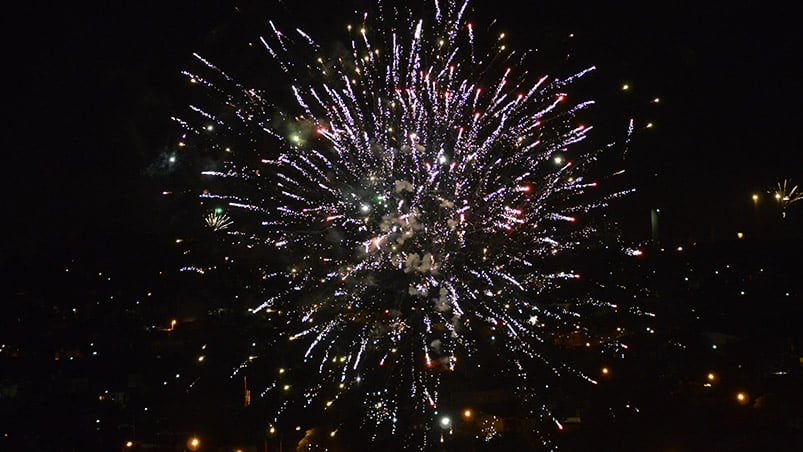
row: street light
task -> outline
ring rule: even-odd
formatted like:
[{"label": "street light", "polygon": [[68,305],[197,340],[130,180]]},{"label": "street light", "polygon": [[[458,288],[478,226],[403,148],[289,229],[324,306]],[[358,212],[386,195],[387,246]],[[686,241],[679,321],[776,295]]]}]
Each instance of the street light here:
[{"label": "street light", "polygon": [[268,435],[266,435],[265,438],[265,450],[268,450],[268,436],[271,438],[271,442],[276,441],[278,442],[278,451],[281,452],[283,451],[283,436],[281,432],[276,426],[270,425],[267,431]]},{"label": "street light", "polygon": [[448,434],[453,434],[452,424],[452,420],[447,416],[441,417],[439,422],[442,429],[440,435],[440,442],[444,444],[444,431],[448,431]]},{"label": "street light", "polygon": [[190,451],[196,451],[200,449],[201,442],[200,441],[197,437],[191,437],[187,442],[187,446]]}]

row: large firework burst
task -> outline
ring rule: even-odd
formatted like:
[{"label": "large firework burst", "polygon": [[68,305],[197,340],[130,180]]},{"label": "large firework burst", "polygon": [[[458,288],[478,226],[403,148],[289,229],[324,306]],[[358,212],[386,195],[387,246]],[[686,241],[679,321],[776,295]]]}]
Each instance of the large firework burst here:
[{"label": "large firework burst", "polygon": [[[223,204],[237,221],[225,233],[234,246],[271,256],[258,269],[262,301],[248,307],[251,314],[263,316],[282,332],[281,349],[298,353],[282,365],[267,358],[268,380],[258,393],[277,400],[274,422],[296,405],[328,411],[357,400],[380,434],[409,434],[425,439],[442,404],[439,397],[458,373],[510,378],[525,396],[528,412],[558,423],[546,407],[531,396],[546,386],[532,378],[542,368],[552,374],[594,381],[580,368],[568,364],[556,350],[577,339],[595,350],[621,351],[621,343],[585,320],[587,310],[617,312],[617,306],[587,297],[555,298],[555,289],[581,277],[554,257],[589,244],[594,230],[588,214],[619,194],[601,190],[586,174],[597,155],[580,146],[591,128],[581,124],[577,116],[594,102],[570,102],[565,88],[592,68],[565,78],[535,77],[521,69],[524,58],[497,41],[489,53],[475,53],[473,26],[463,18],[469,2],[434,0],[430,18],[413,20],[379,3],[376,22],[367,12],[360,26],[350,27],[351,53],[330,59],[312,37],[298,28],[286,33],[270,22],[270,33],[258,41],[286,74],[295,105],[274,107],[263,91],[244,86],[196,54],[203,70],[186,73],[192,83],[206,87],[220,107],[192,107],[194,119],[178,120],[186,130],[182,143],[194,142],[201,151],[217,157],[215,167],[202,171],[209,188],[200,195],[205,202]],[[493,437],[493,422],[484,434]]]}]

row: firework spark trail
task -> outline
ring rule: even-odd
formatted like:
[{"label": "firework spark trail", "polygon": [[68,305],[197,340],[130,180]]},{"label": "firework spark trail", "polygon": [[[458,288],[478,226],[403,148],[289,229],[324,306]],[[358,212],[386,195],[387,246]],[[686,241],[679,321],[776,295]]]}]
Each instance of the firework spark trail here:
[{"label": "firework spark trail", "polygon": [[[577,279],[572,272],[539,270],[540,260],[577,246],[591,230],[574,226],[577,219],[622,193],[594,196],[598,183],[584,181],[583,173],[594,158],[574,150],[592,128],[577,123],[576,115],[593,104],[590,100],[569,105],[564,88],[593,67],[562,80],[543,75],[533,83],[511,63],[514,53],[498,48],[483,57],[475,55],[473,27],[463,19],[469,2],[435,0],[435,21],[386,14],[375,31],[366,13],[363,25],[352,32],[351,59],[324,59],[314,38],[299,28],[286,35],[271,21],[271,34],[259,40],[289,77],[298,115],[274,114],[262,95],[241,85],[197,54],[209,77],[185,73],[196,84],[223,98],[229,120],[194,106],[199,122],[212,121],[216,128],[236,134],[241,129],[279,141],[280,155],[264,157],[265,150],[226,152],[226,167],[202,173],[221,189],[201,196],[227,202],[229,207],[246,211],[236,225],[249,221],[262,227],[257,234],[229,233],[237,244],[251,237],[249,245],[278,250],[293,265],[286,271],[264,270],[273,290],[253,311],[281,315],[289,341],[302,343],[299,360],[317,369],[316,382],[304,391],[304,403],[329,407],[348,391],[362,395],[369,418],[396,431],[402,414],[411,407],[430,418],[436,412],[442,375],[471,360],[479,349],[497,347],[494,337],[504,337],[508,350],[498,350],[500,368],[509,367],[526,382],[532,360],[559,374],[567,373],[594,382],[580,370],[546,357],[538,348],[567,324],[578,322],[579,314],[540,301],[539,295],[559,280]],[[190,134],[206,138],[208,147],[222,151],[226,144],[190,121],[177,120]],[[360,383],[375,373],[389,385],[382,393],[361,389]],[[227,216],[211,222],[224,229],[233,225]],[[295,63],[298,52],[310,55],[309,62]],[[574,157],[555,165],[555,156]],[[616,305],[602,305],[596,309],[616,309]],[[278,379],[263,392],[279,387]]]}]

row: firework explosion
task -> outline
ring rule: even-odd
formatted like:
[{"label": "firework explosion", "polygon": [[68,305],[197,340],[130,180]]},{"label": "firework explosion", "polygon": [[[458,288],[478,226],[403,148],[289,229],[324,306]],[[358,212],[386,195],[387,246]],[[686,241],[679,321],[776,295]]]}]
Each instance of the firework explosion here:
[{"label": "firework explosion", "polygon": [[803,194],[798,191],[798,185],[793,186],[790,180],[784,178],[783,182],[777,182],[777,188],[774,193],[775,198],[780,204],[782,212],[782,218],[786,218],[786,213],[791,204],[792,204],[803,199]]},{"label": "firework explosion", "polygon": [[215,209],[217,210],[208,213],[205,218],[206,225],[214,231],[218,231],[226,229],[233,224],[229,216],[222,212],[222,209]]},{"label": "firework explosion", "polygon": [[[604,192],[586,175],[597,154],[578,150],[591,128],[578,123],[577,115],[594,102],[570,102],[564,88],[591,68],[566,78],[535,77],[519,69],[525,56],[505,48],[502,34],[487,55],[475,52],[473,26],[463,17],[469,3],[435,0],[431,18],[413,20],[380,4],[376,16],[365,14],[361,26],[350,27],[351,55],[330,59],[310,35],[298,29],[286,34],[273,24],[259,43],[289,77],[293,106],[274,107],[263,92],[244,86],[196,54],[203,70],[186,73],[191,83],[205,87],[218,102],[217,107],[193,107],[193,120],[177,120],[186,131],[180,146],[216,156],[216,167],[204,171],[203,202],[223,204],[237,222],[213,212],[205,221],[228,238],[234,247],[273,256],[257,269],[263,299],[248,309],[280,330],[279,350],[298,355],[281,367],[264,355],[269,381],[254,393],[277,401],[272,422],[281,423],[283,414],[297,406],[326,413],[359,400],[366,423],[376,426],[377,435],[410,437],[418,445],[444,426],[440,399],[454,375],[511,376],[531,415],[561,427],[547,407],[531,396],[548,387],[534,376],[545,369],[558,378],[572,377],[594,382],[590,374],[565,362],[556,351],[569,335],[593,345],[596,352],[621,353],[625,346],[585,321],[587,311],[617,313],[618,306],[586,297],[558,300],[553,291],[578,280],[581,275],[550,262],[572,250],[586,248],[594,231],[588,214],[622,192]],[[487,418],[479,436],[493,438],[495,422]],[[234,370],[234,374],[253,364],[253,356]]]}]

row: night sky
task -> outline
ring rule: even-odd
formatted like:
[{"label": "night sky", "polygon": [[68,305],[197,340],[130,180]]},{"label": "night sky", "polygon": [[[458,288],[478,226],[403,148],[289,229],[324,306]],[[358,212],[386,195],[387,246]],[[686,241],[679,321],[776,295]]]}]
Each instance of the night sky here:
[{"label": "night sky", "polygon": [[[428,269],[397,278],[383,267],[359,281],[349,280],[351,259],[318,282],[314,258],[329,264],[329,255],[280,247],[278,240],[250,255],[218,239],[198,212],[210,212],[215,200],[198,207],[200,155],[194,141],[177,153],[180,129],[170,116],[184,117],[197,96],[181,70],[195,70],[195,51],[244,84],[278,99],[292,98],[289,87],[264,49],[247,46],[267,31],[272,17],[286,30],[297,25],[330,50],[349,46],[346,28],[377,0],[146,0],[122,2],[47,2],[35,0],[6,6],[2,14],[3,70],[5,233],[0,244],[0,274],[4,275],[0,359],[11,364],[0,389],[20,385],[20,396],[0,394],[0,411],[17,419],[0,432],[0,444],[33,444],[25,450],[49,450],[40,444],[73,444],[72,450],[93,450],[84,444],[120,445],[136,436],[138,451],[196,430],[223,445],[224,439],[294,442],[307,413],[292,414],[265,438],[265,408],[276,398],[294,396],[305,380],[328,381],[332,375],[301,365],[302,340],[288,346],[284,339],[301,337],[292,321],[300,311],[318,329],[330,312],[348,305],[317,301],[333,287],[337,302],[346,295],[374,310],[347,315],[315,339],[342,346],[375,317],[385,332],[393,316],[383,295],[408,293],[414,321],[430,300],[412,282]],[[595,65],[597,70],[566,88],[573,105],[592,98],[598,103],[578,119],[595,127],[589,138],[569,151],[623,141],[630,117],[636,126],[625,158],[599,159],[600,173],[625,168],[624,185],[603,192],[632,187],[636,191],[604,209],[604,234],[589,236],[586,248],[543,258],[522,289],[540,297],[522,305],[556,318],[544,348],[582,371],[599,367],[601,384],[575,393],[568,379],[547,391],[563,408],[590,407],[562,442],[599,445],[601,437],[651,451],[662,448],[726,450],[760,444],[770,451],[800,443],[803,355],[800,253],[803,248],[803,200],[790,207],[784,220],[772,192],[785,177],[803,188],[803,159],[798,138],[803,120],[803,32],[798,15],[781,1],[677,2],[550,0],[473,0],[467,18],[476,24],[475,41],[484,54],[502,31],[510,48],[533,51],[525,68],[533,80],[547,73],[560,79]],[[497,346],[496,317],[509,303],[500,290],[488,309],[495,326],[469,329],[468,341],[491,339],[444,385],[443,406],[460,404],[460,395],[498,409],[482,387],[508,390],[507,379],[491,370],[514,367],[490,365],[518,347]],[[252,409],[243,409],[238,372],[248,355],[248,384],[262,392]],[[581,326],[592,335],[627,340],[627,361],[607,343],[577,342]],[[277,366],[296,380],[264,398]],[[97,397],[101,390],[117,388],[131,396],[130,403]],[[661,209],[658,241],[651,241],[651,210]],[[434,0],[382,0],[419,10]],[[319,231],[276,222],[307,240]],[[457,426],[454,442],[481,419],[477,416]],[[468,306],[486,304],[477,295],[496,296],[488,290],[469,294]],[[434,309],[440,312],[447,297],[442,284]],[[616,230],[622,231],[620,247],[608,246]],[[74,393],[65,392],[80,377],[87,383]],[[551,274],[550,266],[568,265],[571,272]],[[602,315],[609,312],[640,316],[631,320]],[[418,254],[408,253],[405,267],[415,267]],[[552,306],[578,317],[552,316]],[[446,373],[443,360],[437,357],[434,372]],[[338,232],[318,236],[337,244]],[[434,328],[439,335],[451,329],[439,322]],[[357,371],[367,338],[351,370]],[[393,363],[372,376],[394,372]],[[526,319],[536,331],[538,315]],[[41,434],[41,422],[54,427]]]},{"label": "night sky", "polygon": [[[264,31],[259,25],[272,15],[296,18],[312,36],[346,37],[343,27],[355,8],[343,6],[370,2],[316,1],[290,7],[286,1],[203,4],[182,0],[167,2],[31,2],[13,7],[3,13],[5,91],[4,95],[6,214],[12,230],[4,237],[3,256],[12,259],[91,248],[115,251],[136,249],[138,241],[157,241],[167,237],[172,213],[160,207],[162,184],[153,174],[160,157],[174,141],[177,131],[169,117],[185,112],[187,88],[181,74],[194,50],[234,60],[248,41]],[[627,165],[638,193],[625,202],[625,215],[631,217],[633,238],[649,236],[649,208],[665,211],[662,233],[667,240],[731,239],[752,213],[751,194],[760,192],[768,204],[772,201],[766,192],[785,176],[803,184],[799,139],[803,82],[800,58],[803,36],[795,15],[779,2],[718,2],[721,6],[627,1],[613,8],[598,2],[540,1],[528,10],[493,8],[506,2],[474,1],[475,18],[496,17],[515,48],[542,48],[544,53],[571,54],[566,68],[598,67],[591,96],[599,100],[597,135],[619,139],[631,114],[640,125],[653,121],[654,128],[636,132]],[[803,204],[791,208],[785,231],[800,235]],[[536,66],[553,60],[536,58],[532,71],[539,73],[566,69]],[[249,67],[248,61],[238,61],[230,72]],[[479,45],[493,38],[478,32]],[[767,221],[777,221],[776,212],[767,212]],[[621,92],[622,83],[630,83],[631,91]]]}]

